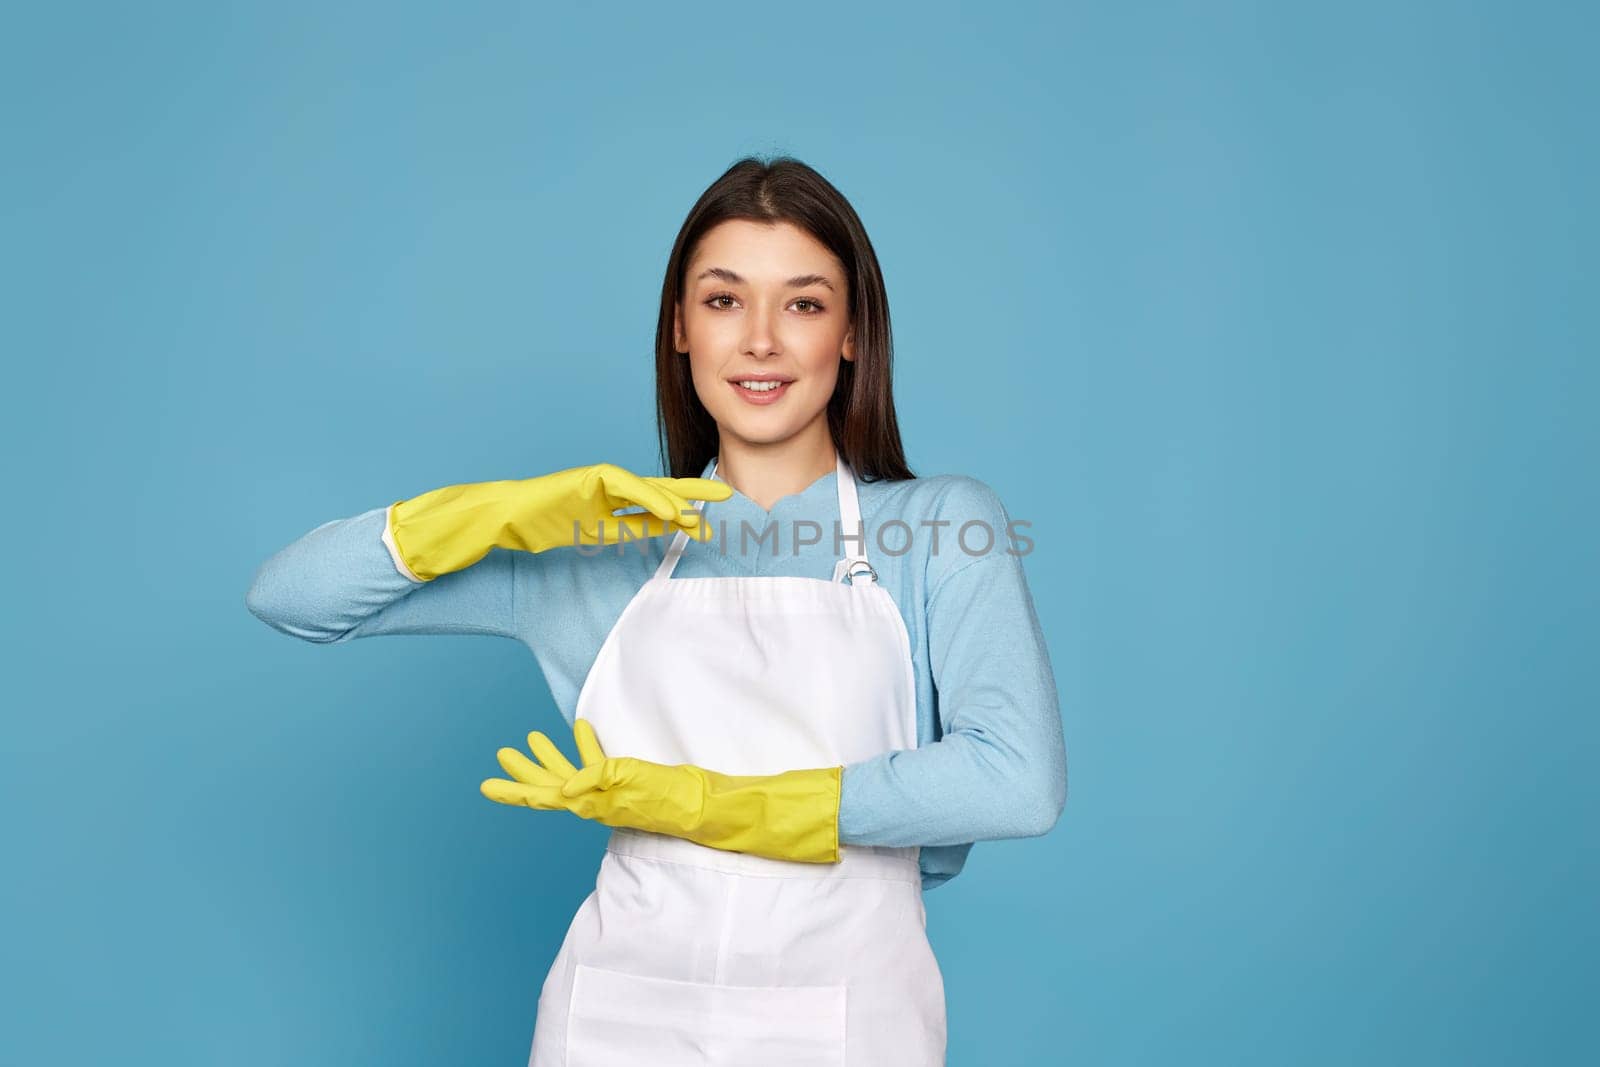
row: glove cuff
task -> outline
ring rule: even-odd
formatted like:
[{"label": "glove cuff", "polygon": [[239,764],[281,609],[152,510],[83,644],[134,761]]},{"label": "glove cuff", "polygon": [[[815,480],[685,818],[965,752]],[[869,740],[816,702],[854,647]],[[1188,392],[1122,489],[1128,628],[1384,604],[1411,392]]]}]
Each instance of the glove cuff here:
[{"label": "glove cuff", "polygon": [[709,846],[793,861],[831,863],[839,861],[838,827],[843,767],[837,766],[783,772],[764,776],[732,776],[706,771],[703,815],[691,839]]}]

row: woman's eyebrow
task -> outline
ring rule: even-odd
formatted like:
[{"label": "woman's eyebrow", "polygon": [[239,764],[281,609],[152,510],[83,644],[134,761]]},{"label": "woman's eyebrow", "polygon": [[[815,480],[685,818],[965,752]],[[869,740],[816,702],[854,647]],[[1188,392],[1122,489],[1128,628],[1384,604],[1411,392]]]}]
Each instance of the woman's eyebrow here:
[{"label": "woman's eyebrow", "polygon": [[[820,285],[832,291],[834,288],[828,278],[819,274],[808,274],[791,277],[785,284],[789,287],[796,288],[814,285]],[[745,279],[734,271],[718,267],[710,267],[696,277],[695,282],[710,276],[719,278],[731,284],[744,284]]]}]

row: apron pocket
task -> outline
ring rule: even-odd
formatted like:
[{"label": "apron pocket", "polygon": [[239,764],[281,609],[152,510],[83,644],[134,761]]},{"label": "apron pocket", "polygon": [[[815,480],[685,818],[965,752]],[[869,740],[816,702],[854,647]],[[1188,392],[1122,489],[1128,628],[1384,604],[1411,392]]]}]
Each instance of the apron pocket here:
[{"label": "apron pocket", "polygon": [[772,1067],[842,1067],[845,1053],[846,989],[845,985],[773,987],[729,986],[648,977],[576,964],[567,1032],[567,1067],[611,1067],[635,1063],[663,1067],[746,1067],[755,1063]]}]

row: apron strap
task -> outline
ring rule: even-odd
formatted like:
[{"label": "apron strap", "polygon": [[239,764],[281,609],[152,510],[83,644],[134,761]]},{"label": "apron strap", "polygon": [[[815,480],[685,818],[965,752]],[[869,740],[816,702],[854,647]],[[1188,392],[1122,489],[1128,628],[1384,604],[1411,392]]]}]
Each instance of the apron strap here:
[{"label": "apron strap", "polygon": [[[854,586],[858,577],[870,578],[871,584],[877,584],[877,576],[868,559],[866,551],[866,532],[861,518],[855,476],[841,454],[836,452],[836,483],[840,521],[840,540],[847,553],[836,563],[831,581],[847,580]],[[684,551],[689,539],[685,531],[679,530],[675,534],[651,581],[664,581],[669,579]],[[716,458],[713,459],[706,478],[716,478]],[[704,516],[706,501],[698,499],[696,510]]]},{"label": "apron strap", "polygon": [[846,554],[836,563],[832,581],[837,582],[843,580],[854,586],[857,578],[870,578],[870,584],[877,584],[877,576],[868,559],[866,550],[867,538],[860,511],[856,483],[853,472],[840,453],[837,460],[837,473],[839,492],[840,528],[840,543]]}]

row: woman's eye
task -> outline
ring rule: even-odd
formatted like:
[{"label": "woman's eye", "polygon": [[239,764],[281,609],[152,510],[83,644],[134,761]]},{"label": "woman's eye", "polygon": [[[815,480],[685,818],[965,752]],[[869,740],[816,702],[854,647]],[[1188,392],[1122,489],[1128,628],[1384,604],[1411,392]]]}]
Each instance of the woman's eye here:
[{"label": "woman's eye", "polygon": [[[736,299],[729,294],[719,294],[706,300],[706,304],[718,310],[728,310],[730,305],[722,303],[725,301],[732,302]],[[805,305],[810,310],[806,310],[802,313],[809,315],[820,314],[825,310],[819,302],[808,298],[802,298],[795,301],[795,305]]]}]

